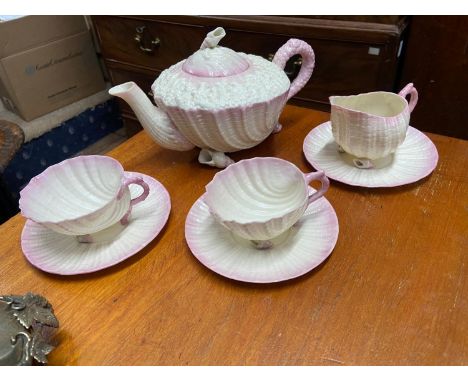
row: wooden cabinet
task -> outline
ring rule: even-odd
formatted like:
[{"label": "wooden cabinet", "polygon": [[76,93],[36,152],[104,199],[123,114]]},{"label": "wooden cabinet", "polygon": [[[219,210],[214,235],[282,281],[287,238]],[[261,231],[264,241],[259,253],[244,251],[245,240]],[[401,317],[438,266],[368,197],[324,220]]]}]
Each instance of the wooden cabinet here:
[{"label": "wooden cabinet", "polygon": [[419,101],[411,116],[411,124],[421,130],[464,139],[468,139],[468,129],[466,115],[463,111],[468,103],[468,16],[413,16],[402,71],[400,88],[409,82],[413,82],[417,87],[419,94]]},{"label": "wooden cabinet", "polygon": [[[329,107],[328,99],[329,95],[344,95],[377,90],[395,91],[401,47],[408,21],[406,17],[391,16],[343,17],[267,16],[93,16],[93,21],[104,61],[113,84],[133,80],[146,92],[150,91],[151,84],[161,71],[187,57],[198,49],[206,34],[219,25],[226,29],[227,35],[222,41],[222,45],[236,50],[269,58],[291,37],[302,39],[312,46],[316,55],[316,66],[310,82],[292,99],[291,103],[327,111]],[[287,65],[286,71],[292,80],[300,70],[300,57],[293,57]],[[135,118],[128,106],[121,102],[123,118]]]},{"label": "wooden cabinet", "polygon": [[115,61],[149,69],[161,71],[183,59],[198,49],[206,34],[205,28],[201,26],[187,25],[135,18],[113,17],[106,16],[95,18],[99,38],[103,54],[106,60]]}]

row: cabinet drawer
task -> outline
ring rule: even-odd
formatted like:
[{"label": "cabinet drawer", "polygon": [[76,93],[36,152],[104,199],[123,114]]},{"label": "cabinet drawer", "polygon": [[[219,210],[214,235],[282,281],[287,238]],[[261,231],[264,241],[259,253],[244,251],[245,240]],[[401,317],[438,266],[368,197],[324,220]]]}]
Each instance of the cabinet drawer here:
[{"label": "cabinet drawer", "polygon": [[[266,58],[274,54],[289,38],[293,37],[302,39],[311,45],[314,50],[316,58],[316,65],[311,78],[304,88],[294,98],[327,104],[329,95],[348,94],[353,94],[375,90],[391,90],[395,76],[391,75],[384,78],[380,76],[385,60],[386,47],[382,44],[372,44],[367,43],[318,39],[276,35],[227,30],[227,35],[222,41],[222,45],[229,47],[237,51],[261,55]],[[298,59],[294,58],[286,65],[286,71],[293,75],[292,80],[300,69],[292,63]],[[370,49],[373,54],[368,54]]]},{"label": "cabinet drawer", "polygon": [[387,75],[384,79],[380,75],[385,64],[381,57],[369,54],[369,48],[380,53],[386,48],[384,46],[334,41],[310,40],[305,39],[314,49],[316,56],[316,65],[312,76],[305,88],[295,97],[301,99],[307,99],[323,103],[329,103],[329,96],[334,95],[347,95],[379,90],[384,90],[391,91],[395,78],[394,74]]},{"label": "cabinet drawer", "polygon": [[[199,48],[207,32],[205,28],[200,26],[176,24],[149,20],[107,16],[95,16],[93,20],[104,57],[120,62],[159,70],[163,70],[185,58]],[[160,41],[156,44],[152,44],[152,41]],[[140,41],[134,39],[139,35]],[[147,48],[149,51],[142,50]]]},{"label": "cabinet drawer", "polygon": [[[316,64],[314,72],[309,82],[291,101],[296,104],[323,109],[329,108],[328,96],[354,94],[378,90],[396,91],[394,88],[399,60],[397,54],[404,26],[397,27],[368,25],[364,23],[346,23],[330,20],[326,21],[292,18],[292,20],[301,24],[287,24],[289,18],[278,18],[283,24],[275,24],[271,17],[252,16],[246,20],[232,18],[173,16],[94,16],[93,20],[99,37],[104,58],[111,70],[112,81],[116,84],[129,80],[137,82],[145,91],[149,91],[151,83],[161,71],[186,58],[198,49],[208,32],[218,26],[224,26],[227,34],[220,44],[236,51],[270,57],[290,38],[298,38],[307,42],[313,47],[316,57]],[[143,52],[134,38],[141,26],[145,29],[143,47],[148,47],[149,42],[157,37],[160,42],[151,53]],[[294,57],[287,63],[286,72],[292,81],[300,70],[298,57]],[[113,64],[125,66],[127,70],[112,70]],[[139,72],[152,73],[148,76],[140,76]],[[123,109],[129,112],[128,106]]]}]

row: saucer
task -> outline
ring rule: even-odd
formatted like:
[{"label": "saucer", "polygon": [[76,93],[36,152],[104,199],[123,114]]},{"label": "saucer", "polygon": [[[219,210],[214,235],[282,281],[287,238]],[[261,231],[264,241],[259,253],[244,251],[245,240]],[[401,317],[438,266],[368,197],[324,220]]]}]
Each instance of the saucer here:
[{"label": "saucer", "polygon": [[[185,225],[185,234],[188,245],[195,257],[205,266],[215,272],[228,278],[240,281],[256,283],[270,283],[282,281],[298,277],[308,272],[319,265],[329,256],[336,244],[339,229],[337,216],[331,204],[323,197],[312,203],[307,209],[303,217],[289,230],[273,240],[273,247],[266,249],[256,249],[250,241],[237,236],[215,221],[203,199],[204,194],[193,205],[187,217]],[[310,193],[314,190],[310,187]]]},{"label": "saucer", "polygon": [[412,127],[408,127],[406,138],[393,155],[393,161],[386,167],[370,169],[360,169],[345,160],[346,153],[340,153],[333,136],[330,122],[325,122],[312,130],[304,140],[303,150],[307,160],[315,169],[324,171],[327,177],[353,186],[372,187],[393,187],[415,182],[429,175],[436,167],[438,160],[438,152],[432,141],[423,133]]},{"label": "saucer", "polygon": [[[150,176],[134,172],[125,172],[126,176],[140,175],[150,185],[150,192],[147,198],[133,207],[128,225],[123,226],[119,223],[93,235],[95,242],[91,243],[80,243],[76,236],[62,235],[30,220],[26,222],[21,238],[22,249],[25,256],[32,265],[46,272],[63,275],[73,275],[93,272],[110,267],[130,257],[140,251],[155,238],[166,224],[171,207],[169,194],[162,184]],[[141,193],[141,187],[132,184],[129,186],[132,198]]]}]

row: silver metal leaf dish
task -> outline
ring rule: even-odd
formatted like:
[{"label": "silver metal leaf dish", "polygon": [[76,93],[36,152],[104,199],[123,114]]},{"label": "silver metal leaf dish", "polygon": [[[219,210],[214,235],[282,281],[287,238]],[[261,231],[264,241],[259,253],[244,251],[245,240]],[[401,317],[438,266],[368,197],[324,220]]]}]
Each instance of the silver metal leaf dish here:
[{"label": "silver metal leaf dish", "polygon": [[51,343],[51,339],[54,329],[59,327],[59,323],[54,314],[53,309],[49,302],[42,296],[29,292],[24,295],[0,295],[0,365],[16,365],[20,366],[31,365],[36,361],[42,364],[47,364],[47,355],[55,348]]}]

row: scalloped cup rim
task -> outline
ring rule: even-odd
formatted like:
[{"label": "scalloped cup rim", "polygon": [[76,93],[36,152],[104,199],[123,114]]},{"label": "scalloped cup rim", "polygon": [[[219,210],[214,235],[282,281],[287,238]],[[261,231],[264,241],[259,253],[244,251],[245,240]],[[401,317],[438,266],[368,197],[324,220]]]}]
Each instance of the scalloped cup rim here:
[{"label": "scalloped cup rim", "polygon": [[72,158],[66,159],[49,167],[41,173],[32,178],[26,187],[20,191],[20,195],[19,206],[22,216],[37,223],[44,224],[53,224],[58,225],[65,222],[71,222],[79,220],[98,213],[104,209],[115,200],[121,187],[120,183],[113,196],[100,207],[94,211],[83,213],[75,217],[66,219],[56,220],[42,220],[32,217],[29,213],[24,211],[25,206],[28,210],[29,208],[27,204],[28,199],[27,195],[34,191],[34,187],[39,187],[36,183],[44,181],[45,178],[58,168],[64,166],[65,162],[89,160],[108,161],[113,164],[123,177],[125,172],[120,162],[113,158],[103,155],[87,155],[83,156],[79,156]]},{"label": "scalloped cup rim", "polygon": [[213,183],[216,178],[227,176],[227,170],[234,166],[250,161],[271,161],[272,159],[277,162],[281,161],[284,164],[288,164],[296,168],[302,175],[306,186],[307,186],[303,173],[295,164],[280,158],[274,157],[253,157],[255,158],[244,159],[233,164],[221,171],[215,174],[213,178],[205,187],[206,191],[203,198],[211,214],[216,217],[217,220],[228,224],[232,223],[242,225],[265,224],[283,218],[304,206],[307,202],[308,197],[308,193],[306,190],[303,203],[283,210],[277,214],[268,216],[263,219],[240,220],[232,219],[227,219],[221,216],[218,212],[213,209],[208,200],[209,188],[213,188]]},{"label": "scalloped cup rim", "polygon": [[[398,116],[404,112],[409,106],[408,102],[405,97],[398,94],[392,92],[382,91],[373,91],[375,92],[359,93],[361,94],[340,96],[339,95],[329,96],[329,100],[332,108],[336,108],[346,112],[354,113],[359,115],[370,116],[374,118],[383,119],[392,118]],[[351,98],[371,96],[376,94],[381,94],[390,95],[400,99],[404,102],[403,109],[399,112],[393,115],[388,116],[384,116],[363,111],[340,105],[333,103],[333,100],[337,98]]]}]

